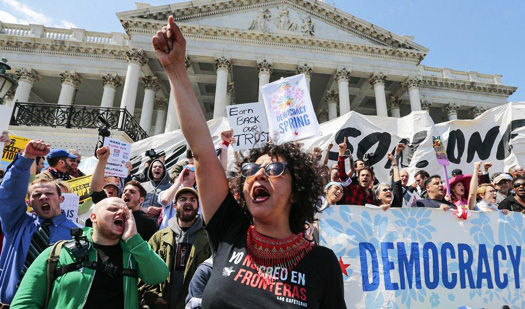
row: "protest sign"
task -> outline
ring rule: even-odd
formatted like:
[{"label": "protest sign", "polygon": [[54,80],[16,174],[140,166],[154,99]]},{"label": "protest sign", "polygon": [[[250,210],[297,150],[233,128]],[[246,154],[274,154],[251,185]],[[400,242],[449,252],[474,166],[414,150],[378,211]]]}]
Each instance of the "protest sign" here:
[{"label": "protest sign", "polygon": [[13,161],[16,156],[16,154],[23,151],[30,140],[29,138],[22,137],[10,134],[9,136],[11,140],[10,145],[4,145],[0,167],[4,169]]},{"label": "protest sign", "polygon": [[268,126],[264,106],[262,103],[248,103],[246,104],[226,105],[227,113],[227,117],[231,128],[233,129],[235,141],[232,145],[235,151],[244,150],[254,148],[261,147],[268,142]]},{"label": "protest sign", "polygon": [[131,144],[117,140],[112,138],[106,137],[104,140],[104,146],[109,146],[110,150],[110,156],[109,156],[105,171],[105,176],[115,176],[119,177],[124,178],[128,176],[129,172],[125,164],[129,161],[130,157],[131,149]]},{"label": "protest sign", "polygon": [[474,308],[502,308],[503,304],[515,308],[524,308],[525,296],[521,289],[525,284],[525,263],[522,250],[525,240],[524,230],[525,216],[517,212],[511,212],[507,215],[497,212],[473,212],[467,221],[460,220],[451,212],[446,212],[440,209],[420,208],[401,208],[384,211],[361,206],[339,206],[326,209],[320,216],[320,244],[332,248],[338,259],[343,273],[345,300],[348,308],[455,308],[463,306]]},{"label": "protest sign", "polygon": [[79,204],[79,197],[77,194],[73,193],[63,193],[64,200],[60,205],[61,208],[66,217],[73,222],[77,223],[78,212]]},{"label": "protest sign", "polygon": [[88,199],[90,199],[90,186],[92,175],[81,176],[83,177],[74,178],[72,179],[67,181],[70,185],[72,189],[72,192],[79,196],[79,203],[82,203]]},{"label": "protest sign", "polygon": [[286,142],[298,140],[319,135],[321,133],[311,100],[308,86],[304,73],[290,77],[284,78],[262,86],[261,90],[269,126],[270,139],[276,144],[282,144]]}]

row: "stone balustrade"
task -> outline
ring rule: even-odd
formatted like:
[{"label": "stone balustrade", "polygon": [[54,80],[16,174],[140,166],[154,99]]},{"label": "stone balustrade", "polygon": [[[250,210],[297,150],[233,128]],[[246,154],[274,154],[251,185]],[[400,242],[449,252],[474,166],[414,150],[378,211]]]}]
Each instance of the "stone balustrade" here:
[{"label": "stone balustrade", "polygon": [[0,27],[0,34],[3,34],[22,37],[30,37],[43,38],[55,40],[63,40],[84,42],[100,44],[125,45],[127,39],[125,34],[115,32],[113,33],[108,33],[87,31],[83,29],[67,29],[48,27],[41,25],[24,25],[18,24],[2,23]]}]

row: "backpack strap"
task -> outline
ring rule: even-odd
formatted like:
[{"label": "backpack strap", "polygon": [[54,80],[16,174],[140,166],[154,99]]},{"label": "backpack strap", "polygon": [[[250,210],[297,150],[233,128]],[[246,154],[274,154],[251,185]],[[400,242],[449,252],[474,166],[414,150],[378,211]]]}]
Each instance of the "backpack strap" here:
[{"label": "backpack strap", "polygon": [[46,297],[45,301],[44,308],[48,307],[49,300],[51,295],[53,284],[56,278],[55,276],[55,272],[59,261],[60,255],[61,250],[63,246],[68,240],[62,240],[57,242],[52,246],[47,262],[46,270],[47,276],[47,282]]}]

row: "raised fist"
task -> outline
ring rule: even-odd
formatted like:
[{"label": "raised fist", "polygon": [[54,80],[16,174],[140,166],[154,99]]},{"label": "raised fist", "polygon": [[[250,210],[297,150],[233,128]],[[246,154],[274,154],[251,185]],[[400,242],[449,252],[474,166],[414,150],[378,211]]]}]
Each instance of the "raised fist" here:
[{"label": "raised fist", "polygon": [[11,141],[9,137],[8,131],[3,131],[0,135],[0,143],[2,143],[9,144]]},{"label": "raised fist", "polygon": [[110,150],[109,146],[105,146],[96,150],[96,153],[98,160],[104,160],[104,161],[108,159],[110,155]]},{"label": "raised fist", "polygon": [[152,39],[153,48],[157,57],[165,69],[168,71],[178,66],[185,70],[185,56],[186,42],[179,28],[174,21],[173,16],[169,16],[167,25],[162,28]]},{"label": "raised fist", "polygon": [[221,140],[229,144],[232,142],[233,134],[233,129],[228,129],[230,130],[222,131],[221,134]]},{"label": "raised fist", "polygon": [[31,140],[26,146],[22,154],[23,157],[30,159],[34,159],[38,156],[43,156],[45,157],[50,151],[50,145],[41,140]]}]

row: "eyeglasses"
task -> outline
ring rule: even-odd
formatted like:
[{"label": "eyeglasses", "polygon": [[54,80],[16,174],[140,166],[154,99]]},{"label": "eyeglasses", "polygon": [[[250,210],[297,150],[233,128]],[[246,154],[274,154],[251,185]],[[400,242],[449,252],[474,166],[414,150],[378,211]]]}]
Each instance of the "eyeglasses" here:
[{"label": "eyeglasses", "polygon": [[184,170],[188,168],[190,171],[195,172],[195,166],[189,166],[187,165],[183,167],[183,171]]},{"label": "eyeglasses", "polygon": [[514,188],[517,188],[521,186],[525,187],[525,182],[519,182],[521,183],[516,183],[514,184]]},{"label": "eyeglasses", "polygon": [[262,168],[264,168],[264,172],[266,176],[270,177],[274,177],[281,176],[284,172],[286,167],[286,163],[282,162],[273,162],[263,167],[259,164],[253,163],[243,163],[241,169],[241,174],[245,177],[249,177],[254,175]]},{"label": "eyeglasses", "polygon": [[381,190],[383,192],[390,192],[393,190],[389,187],[386,187]]}]

